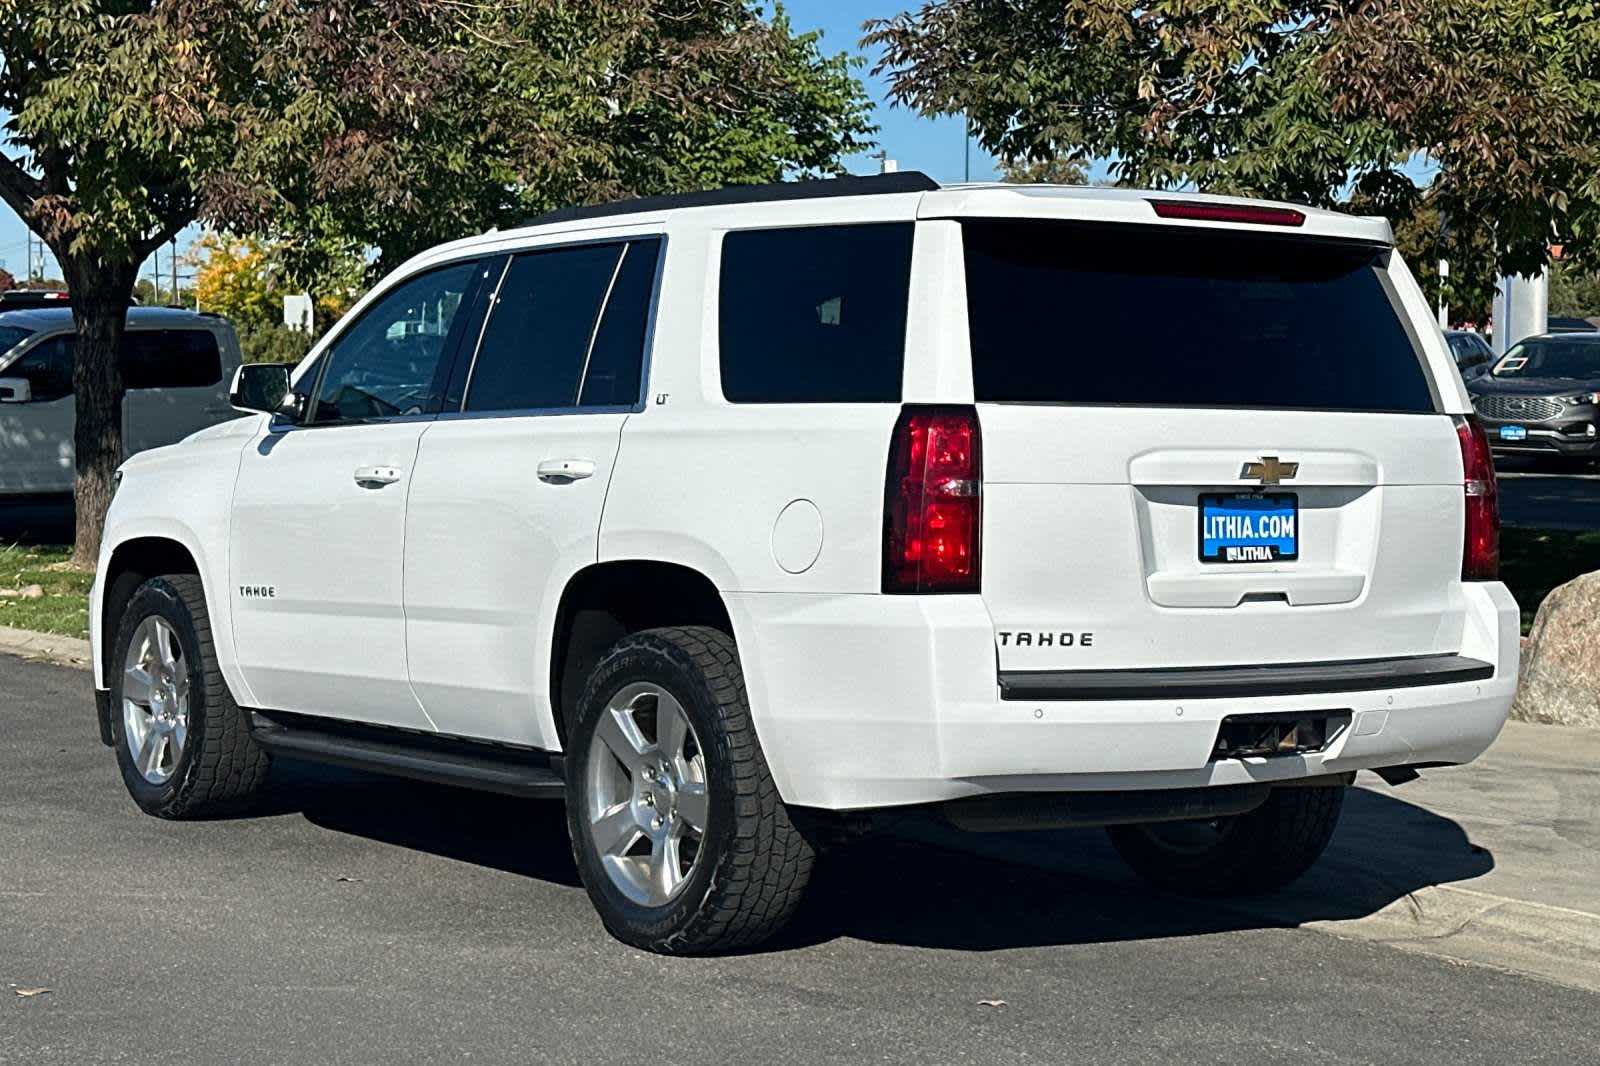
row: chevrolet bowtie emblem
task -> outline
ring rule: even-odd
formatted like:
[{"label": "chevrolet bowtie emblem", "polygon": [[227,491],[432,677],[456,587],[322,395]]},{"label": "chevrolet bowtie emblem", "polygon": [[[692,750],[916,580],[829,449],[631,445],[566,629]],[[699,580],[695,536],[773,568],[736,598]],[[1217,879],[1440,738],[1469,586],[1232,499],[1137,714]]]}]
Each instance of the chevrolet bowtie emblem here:
[{"label": "chevrolet bowtie emblem", "polygon": [[1293,479],[1297,475],[1299,463],[1295,462],[1281,462],[1277,456],[1264,456],[1258,461],[1245,462],[1240,473],[1240,479],[1257,479],[1264,485],[1274,485],[1283,480]]}]

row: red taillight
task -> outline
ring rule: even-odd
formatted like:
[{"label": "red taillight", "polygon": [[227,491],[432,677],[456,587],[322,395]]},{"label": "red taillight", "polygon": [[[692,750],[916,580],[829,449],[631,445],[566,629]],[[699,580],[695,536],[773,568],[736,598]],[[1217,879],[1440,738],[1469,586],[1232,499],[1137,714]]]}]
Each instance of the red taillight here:
[{"label": "red taillight", "polygon": [[1298,227],[1304,224],[1306,217],[1303,212],[1290,208],[1250,205],[1237,205],[1195,201],[1149,200],[1159,218]]},{"label": "red taillight", "polygon": [[891,593],[977,592],[980,588],[981,467],[981,433],[975,410],[964,407],[906,406],[901,412],[891,443],[887,477],[884,528],[883,592]]},{"label": "red taillight", "polygon": [[1494,580],[1498,578],[1500,526],[1496,479],[1487,435],[1475,418],[1458,416],[1456,422],[1464,469],[1465,529],[1462,574],[1463,580]]}]

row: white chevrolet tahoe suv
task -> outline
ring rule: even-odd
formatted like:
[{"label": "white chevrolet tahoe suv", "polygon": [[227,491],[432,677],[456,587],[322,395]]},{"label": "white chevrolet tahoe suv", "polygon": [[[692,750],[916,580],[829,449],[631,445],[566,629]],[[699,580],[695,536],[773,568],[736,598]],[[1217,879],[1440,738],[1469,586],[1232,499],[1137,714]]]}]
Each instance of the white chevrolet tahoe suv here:
[{"label": "white chevrolet tahoe suv", "polygon": [[429,251],[400,267],[359,303],[296,371],[248,365],[234,379],[233,404],[255,413],[129,460],[111,508],[91,611],[101,729],[139,806],[164,818],[194,817],[248,800],[274,757],[318,760],[523,795],[565,797],[576,866],[606,925],[621,939],[659,952],[709,952],[753,943],[779,929],[802,896],[817,845],[913,814],[976,830],[1104,824],[1128,863],[1159,886],[1190,893],[1266,892],[1305,872],[1326,846],[1354,771],[1372,768],[1393,782],[1480,755],[1503,726],[1518,672],[1518,609],[1497,576],[1495,475],[1450,353],[1384,222],[1285,205],[1119,189],[938,185],[903,174],[716,192],[571,210]]}]

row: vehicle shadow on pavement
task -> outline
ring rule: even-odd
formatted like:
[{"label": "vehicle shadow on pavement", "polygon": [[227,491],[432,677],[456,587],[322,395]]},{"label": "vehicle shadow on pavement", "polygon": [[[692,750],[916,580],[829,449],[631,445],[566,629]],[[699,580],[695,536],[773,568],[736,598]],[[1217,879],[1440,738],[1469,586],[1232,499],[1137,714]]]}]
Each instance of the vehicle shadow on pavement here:
[{"label": "vehicle shadow on pavement", "polygon": [[1002,834],[963,834],[932,823],[906,830],[907,841],[892,848],[857,847],[844,862],[823,869],[787,941],[796,945],[844,936],[897,945],[984,951],[1021,947],[1159,939],[1366,917],[1425,887],[1478,877],[1494,867],[1492,854],[1471,842],[1458,823],[1384,793],[1352,788],[1329,851],[1304,877],[1278,894],[1239,900],[1211,900],[1173,895],[1148,887],[1124,866],[1101,829]]},{"label": "vehicle shadow on pavement", "polygon": [[562,803],[528,800],[279,759],[274,765],[265,792],[244,817],[299,814],[316,827],[565,886],[580,885],[570,850]]},{"label": "vehicle shadow on pavement", "polygon": [[0,544],[47,545],[73,544],[75,529],[75,509],[71,496],[63,497],[29,497],[12,500],[0,505]]},{"label": "vehicle shadow on pavement", "polygon": [[[1471,842],[1458,823],[1400,799],[1390,791],[1349,790],[1341,822],[1326,856],[1285,892],[1244,901],[1197,900],[1151,890],[1125,869],[1100,829],[991,834],[964,834],[931,817],[907,821],[892,835],[877,835],[821,858],[806,899],[790,928],[757,952],[808,947],[844,937],[895,945],[974,951],[1180,937],[1365,917],[1424,887],[1475,878],[1494,868],[1492,854]],[[252,816],[299,815],[320,828],[569,887],[580,884],[572,861],[562,804],[549,801],[527,801],[281,760]]]}]

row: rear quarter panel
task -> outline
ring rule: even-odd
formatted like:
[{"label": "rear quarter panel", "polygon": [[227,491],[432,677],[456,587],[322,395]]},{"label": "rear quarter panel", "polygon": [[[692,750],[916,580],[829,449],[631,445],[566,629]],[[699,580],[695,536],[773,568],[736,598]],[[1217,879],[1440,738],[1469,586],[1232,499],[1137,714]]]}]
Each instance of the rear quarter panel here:
[{"label": "rear quarter panel", "polygon": [[723,399],[717,345],[717,295],[722,231],[690,226],[670,231],[646,408],[627,422],[604,513],[599,559],[652,559],[679,563],[704,573],[723,592],[875,593],[879,590],[884,480],[889,440],[899,409],[896,404],[732,404]]}]

